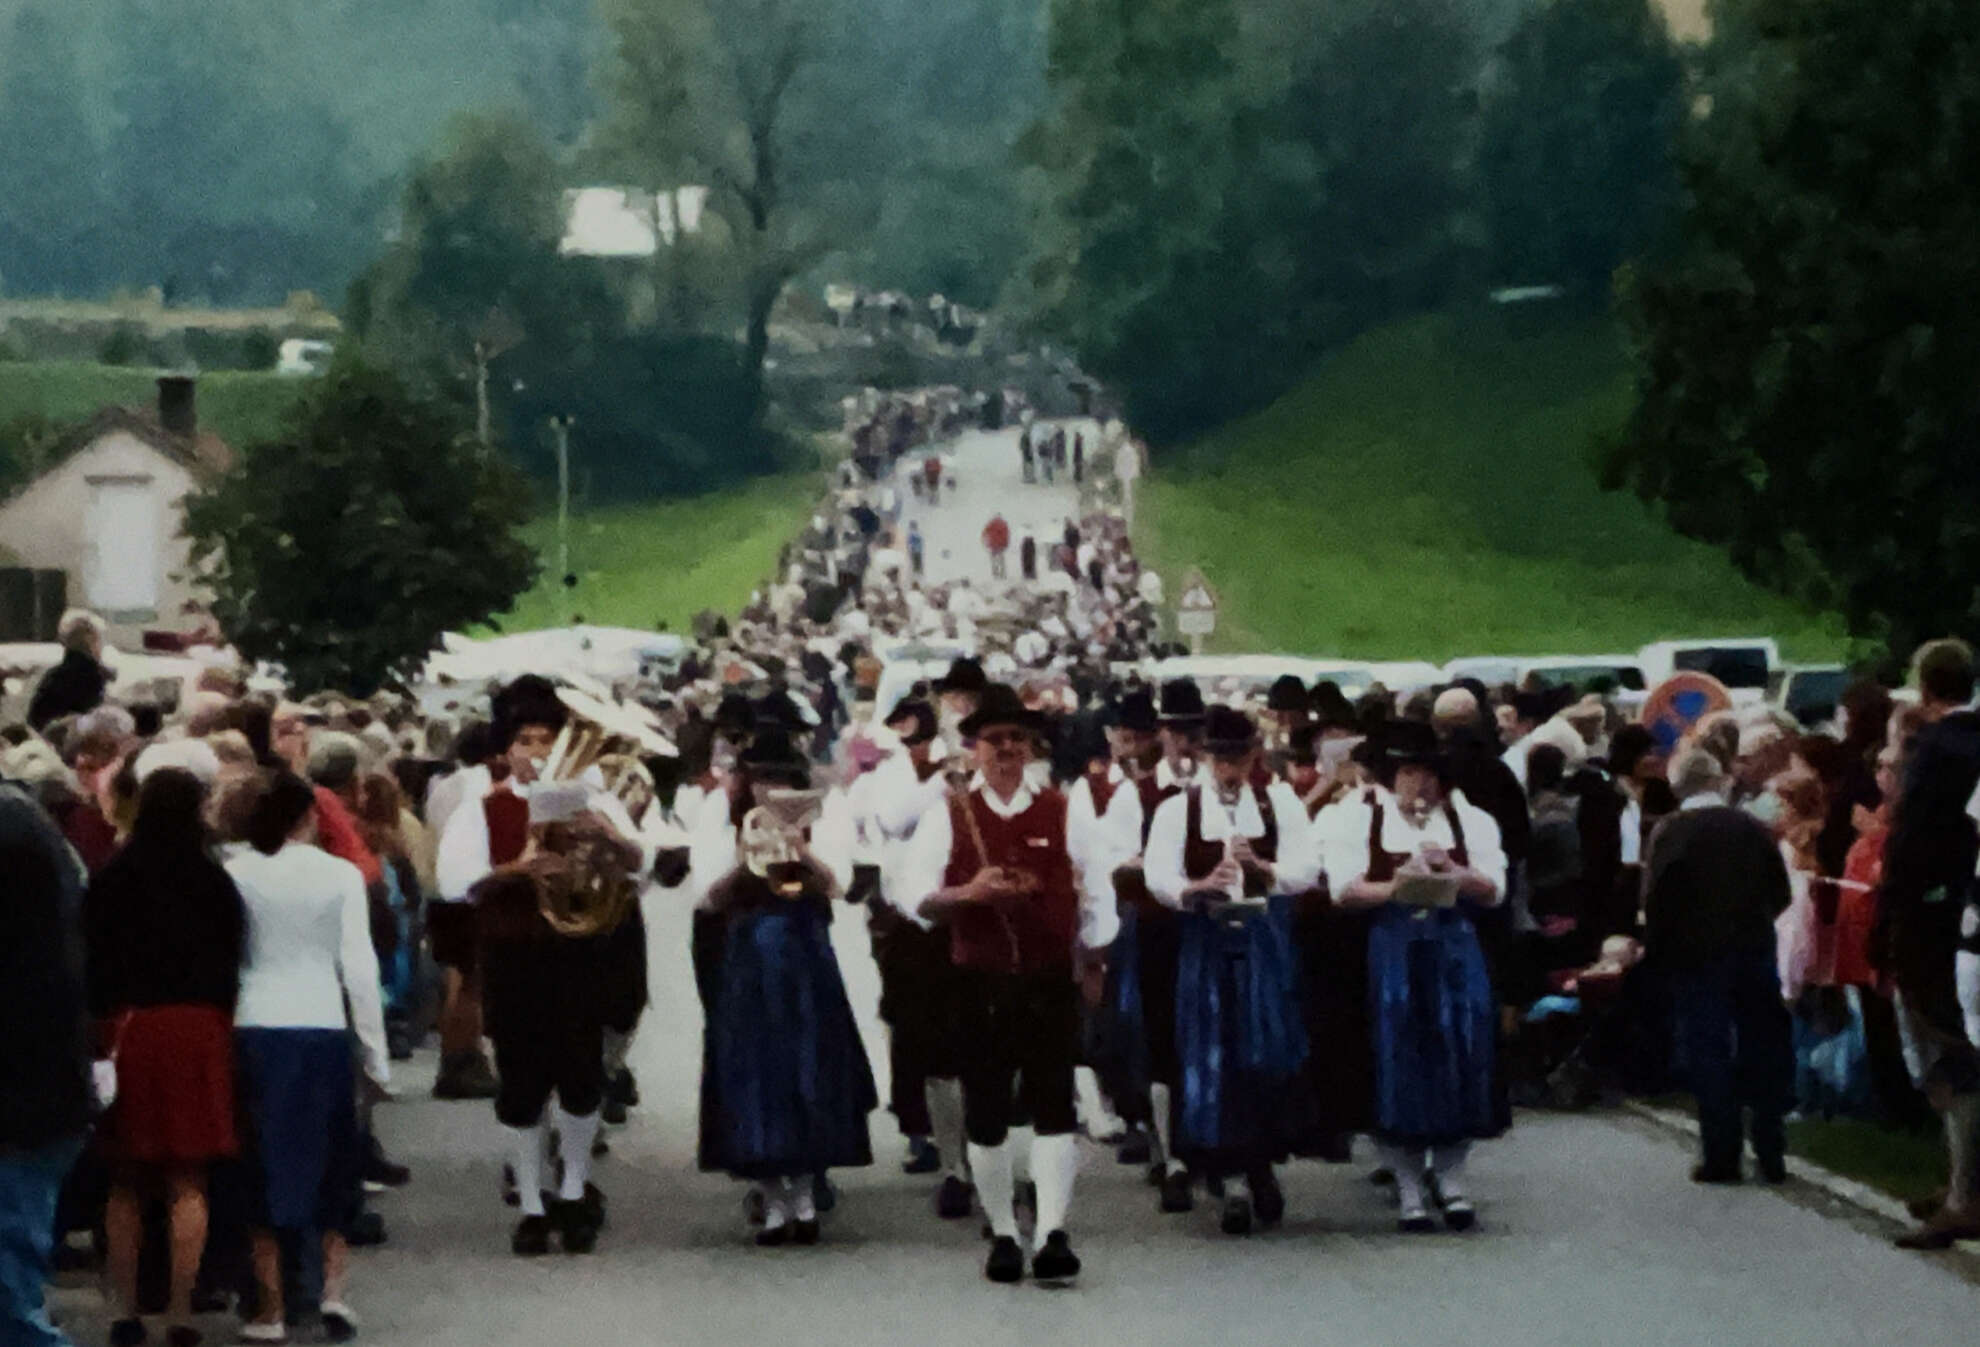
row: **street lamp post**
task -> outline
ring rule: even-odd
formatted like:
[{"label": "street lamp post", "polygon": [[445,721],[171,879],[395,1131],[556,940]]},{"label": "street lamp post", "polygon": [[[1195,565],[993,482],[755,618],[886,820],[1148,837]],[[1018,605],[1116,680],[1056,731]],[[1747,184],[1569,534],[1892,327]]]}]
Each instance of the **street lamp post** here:
[{"label": "street lamp post", "polygon": [[557,564],[558,584],[564,592],[563,616],[567,625],[570,619],[570,600],[575,578],[570,570],[569,525],[570,466],[570,431],[575,419],[568,415],[549,419],[555,441],[558,473],[558,509],[557,522],[558,556]]}]

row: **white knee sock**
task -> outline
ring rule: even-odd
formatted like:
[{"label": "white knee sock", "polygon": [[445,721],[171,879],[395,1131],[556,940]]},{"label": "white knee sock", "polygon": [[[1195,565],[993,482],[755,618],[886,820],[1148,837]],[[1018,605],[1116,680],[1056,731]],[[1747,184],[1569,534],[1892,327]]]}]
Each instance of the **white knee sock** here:
[{"label": "white knee sock", "polygon": [[1016,1238],[1017,1224],[1014,1207],[1014,1183],[1011,1146],[1007,1139],[1003,1144],[988,1148],[971,1142],[967,1148],[973,1177],[979,1199],[995,1235]]},{"label": "white knee sock", "polygon": [[1088,1136],[1097,1137],[1110,1135],[1121,1130],[1122,1124],[1102,1093],[1096,1072],[1090,1066],[1075,1067],[1074,1077],[1080,1120]]},{"label": "white knee sock", "polygon": [[1420,1211],[1426,1205],[1421,1177],[1424,1166],[1424,1153],[1420,1148],[1410,1147],[1384,1140],[1377,1140],[1376,1147],[1379,1162],[1394,1173],[1400,1207],[1404,1212]]},{"label": "white knee sock", "polygon": [[597,1111],[581,1116],[573,1115],[565,1111],[560,1104],[554,1109],[553,1116],[562,1155],[563,1173],[559,1194],[564,1201],[576,1201],[584,1196],[591,1168],[591,1148],[599,1129],[599,1115]]},{"label": "white knee sock", "polygon": [[933,1130],[932,1140],[940,1152],[945,1172],[960,1175],[967,1169],[967,1147],[962,1096],[959,1082],[954,1079],[931,1078],[925,1082],[925,1093]]},{"label": "white knee sock", "polygon": [[1064,1229],[1073,1193],[1078,1164],[1076,1136],[1069,1134],[1036,1136],[1030,1147],[1031,1171],[1037,1187],[1036,1229],[1040,1238],[1053,1232]]},{"label": "white knee sock", "polygon": [[779,1228],[789,1223],[792,1202],[788,1179],[782,1179],[757,1186],[763,1197],[763,1228],[770,1231]]},{"label": "white knee sock", "polygon": [[786,1181],[793,1219],[802,1222],[816,1222],[818,1213],[816,1209],[813,1176],[808,1174],[794,1176]]},{"label": "white knee sock", "polygon": [[1465,1169],[1471,1145],[1468,1140],[1435,1147],[1430,1152],[1431,1168],[1436,1175],[1440,1191],[1447,1200],[1465,1196]]},{"label": "white knee sock", "polygon": [[1158,1163],[1164,1163],[1173,1171],[1181,1171],[1185,1166],[1175,1158],[1172,1141],[1171,1089],[1166,1084],[1151,1084],[1150,1092],[1151,1115],[1155,1134],[1156,1152],[1155,1158]]},{"label": "white knee sock", "polygon": [[547,1130],[540,1124],[525,1128],[505,1128],[509,1141],[509,1162],[513,1171],[520,1209],[525,1216],[542,1216],[545,1212],[542,1198],[543,1184],[543,1135]]}]

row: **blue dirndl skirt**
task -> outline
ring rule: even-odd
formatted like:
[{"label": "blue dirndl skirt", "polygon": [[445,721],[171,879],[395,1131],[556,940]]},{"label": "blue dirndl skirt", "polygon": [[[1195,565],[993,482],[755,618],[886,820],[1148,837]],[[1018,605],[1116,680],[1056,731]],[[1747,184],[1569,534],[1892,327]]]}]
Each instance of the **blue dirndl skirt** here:
[{"label": "blue dirndl skirt", "polygon": [[1181,1068],[1177,1130],[1177,1150],[1197,1168],[1233,1171],[1286,1156],[1298,1124],[1288,1107],[1292,1084],[1307,1060],[1309,1045],[1302,1012],[1299,963],[1293,936],[1294,897],[1279,896],[1264,909],[1212,915],[1193,912],[1182,915],[1176,1029]]},{"label": "blue dirndl skirt", "polygon": [[1374,1054],[1374,1124],[1377,1135],[1396,1141],[1429,1145],[1500,1135],[1506,1124],[1503,1096],[1498,1084],[1497,1005],[1480,942],[1469,916],[1459,909],[1411,909],[1391,905],[1375,912],[1368,944],[1370,1029]]},{"label": "blue dirndl skirt", "polygon": [[241,1096],[245,1107],[262,1223],[274,1230],[307,1232],[341,1228],[354,1217],[361,1199],[362,1163],[355,1097],[355,1071],[350,1037],[344,1029],[242,1027],[235,1030]]},{"label": "blue dirndl skirt", "polygon": [[830,942],[829,916],[807,901],[750,911],[729,918],[710,1053],[719,1104],[712,1121],[718,1135],[703,1138],[706,1161],[748,1180],[784,1177],[871,1164],[868,1115],[878,1104],[875,1082]]}]

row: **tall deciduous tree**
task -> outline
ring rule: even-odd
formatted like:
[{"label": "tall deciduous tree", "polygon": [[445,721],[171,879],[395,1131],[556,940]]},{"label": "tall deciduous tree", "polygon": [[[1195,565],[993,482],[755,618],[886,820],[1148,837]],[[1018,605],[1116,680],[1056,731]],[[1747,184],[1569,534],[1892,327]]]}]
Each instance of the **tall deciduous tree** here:
[{"label": "tall deciduous tree", "polygon": [[1615,268],[1661,232],[1677,199],[1673,144],[1685,110],[1685,71],[1660,12],[1649,0],[1546,0],[1523,21],[1503,46],[1485,109],[1480,164],[1494,274],[1502,282],[1566,283],[1606,300]]},{"label": "tall deciduous tree", "polygon": [[1718,6],[1701,109],[1683,133],[1679,167],[1687,198],[1674,251],[1630,280],[1626,296],[1638,350],[1639,405],[1610,463],[1612,478],[1661,503],[1681,531],[1724,546],[1755,579],[1842,611],[1854,632],[1902,651],[1924,635],[1980,630],[1980,246],[1980,14],[1964,0],[1728,0]]},{"label": "tall deciduous tree", "polygon": [[771,316],[789,281],[827,247],[822,215],[805,193],[819,188],[818,164],[807,156],[806,137],[816,130],[793,114],[801,85],[817,75],[833,19],[830,6],[810,0],[607,0],[612,39],[610,139],[626,162],[640,165],[658,180],[642,187],[706,184],[742,255],[745,376],[749,402],[760,418]]},{"label": "tall deciduous tree", "polygon": [[477,445],[452,407],[415,397],[395,375],[351,363],[335,368],[298,408],[289,441],[255,446],[213,491],[188,500],[186,526],[196,562],[215,592],[215,617],[244,656],[280,663],[300,690],[339,689],[364,695],[415,670],[446,632],[474,626],[505,612],[536,577],[536,556],[517,534],[530,509],[519,475]]}]

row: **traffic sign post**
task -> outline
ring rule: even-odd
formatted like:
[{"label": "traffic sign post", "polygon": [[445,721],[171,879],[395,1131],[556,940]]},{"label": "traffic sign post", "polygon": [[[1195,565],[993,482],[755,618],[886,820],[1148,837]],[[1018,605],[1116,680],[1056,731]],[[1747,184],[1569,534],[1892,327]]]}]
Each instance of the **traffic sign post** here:
[{"label": "traffic sign post", "polygon": [[1199,569],[1192,568],[1185,578],[1176,605],[1176,630],[1190,639],[1193,653],[1201,655],[1204,641],[1216,629],[1218,598]]}]

